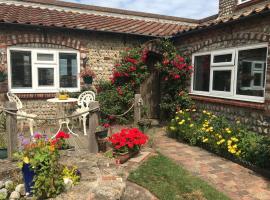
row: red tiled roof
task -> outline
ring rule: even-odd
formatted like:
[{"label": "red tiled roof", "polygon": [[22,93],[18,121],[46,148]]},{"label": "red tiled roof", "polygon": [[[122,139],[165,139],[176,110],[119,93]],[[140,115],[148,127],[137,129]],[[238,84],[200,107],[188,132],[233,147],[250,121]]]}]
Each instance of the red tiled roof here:
[{"label": "red tiled roof", "polygon": [[265,5],[261,5],[260,7],[253,8],[242,12],[231,15],[214,19],[209,19],[208,21],[204,22],[203,21],[198,25],[193,27],[189,27],[180,31],[179,31],[177,35],[181,35],[183,33],[187,33],[196,30],[202,30],[209,27],[213,27],[217,25],[225,24],[231,22],[232,22],[249,17],[259,15],[265,13],[270,13],[270,3],[269,3]]},{"label": "red tiled roof", "polygon": [[157,14],[149,13],[134,11],[120,9],[104,7],[91,5],[82,4],[69,2],[56,0],[20,0],[27,3],[32,3],[36,4],[47,5],[63,7],[74,9],[87,10],[91,11],[95,11],[107,13],[113,13],[123,15],[130,15],[150,18],[167,20],[179,22],[198,23],[198,20],[185,18],[179,17],[170,16]]},{"label": "red tiled roof", "polygon": [[166,23],[153,21],[149,21],[140,19],[132,19],[109,16],[100,15],[67,11],[61,11],[53,9],[44,8],[9,4],[0,3],[0,23],[18,24],[27,25],[34,25],[39,26],[64,28],[85,30],[94,31],[98,31],[111,32],[132,34],[150,36],[169,36],[188,28],[191,27],[187,25],[183,25],[172,23]]}]

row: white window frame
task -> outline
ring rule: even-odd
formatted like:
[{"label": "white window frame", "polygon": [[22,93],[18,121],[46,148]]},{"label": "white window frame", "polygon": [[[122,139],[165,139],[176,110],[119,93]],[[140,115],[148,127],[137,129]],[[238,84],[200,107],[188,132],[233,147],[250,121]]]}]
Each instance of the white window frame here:
[{"label": "white window frame", "polygon": [[238,0],[238,5],[246,3],[251,1],[253,0]]},{"label": "white window frame", "polygon": [[[194,90],[194,73],[192,74],[191,81],[191,85],[190,94],[198,95],[202,96],[215,97],[220,98],[237,100],[253,102],[264,103],[265,99],[266,77],[267,72],[268,68],[268,58],[269,58],[268,54],[269,50],[268,47],[268,43],[261,43],[261,44],[239,47],[234,49],[236,53],[235,54],[235,62],[233,66],[221,67],[220,65],[219,67],[210,65],[210,75],[209,92],[202,91],[198,91]],[[264,82],[265,80],[264,87],[264,97],[260,97],[236,94],[237,88],[238,65],[238,57],[239,51],[244,50],[258,49],[260,48],[267,48],[266,66],[265,73]],[[218,68],[223,69],[232,69],[232,79],[231,83],[232,85],[231,87],[232,93],[218,91],[218,92],[212,90],[213,74],[212,70],[217,70]],[[192,55],[192,64],[194,67],[195,61],[195,56],[211,55],[211,61],[212,59],[212,53],[216,51],[207,51],[209,52],[196,53]],[[224,50],[224,52],[226,51],[228,50]]]},{"label": "white window frame", "polygon": [[[236,55],[235,49],[227,49],[229,50],[225,50],[215,51],[211,53],[211,65],[212,67],[217,66],[231,66],[235,64],[235,53]],[[232,56],[232,60],[230,62],[226,62],[214,63],[214,58],[215,56],[224,55],[228,55],[226,54],[231,54]]]},{"label": "white window frame", "polygon": [[[233,67],[229,67],[225,66],[226,67],[210,67],[210,93],[214,95],[225,96],[230,95],[228,96],[233,96],[233,89],[234,85],[233,87],[234,77],[234,71]],[[213,89],[213,77],[214,71],[231,71],[231,81],[230,79],[231,84],[230,85],[230,90],[232,91],[218,91]]]},{"label": "white window frame", "polygon": [[[76,54],[77,56],[77,72],[79,75],[80,71],[80,55],[79,51],[74,50],[56,49],[31,48],[25,47],[8,47],[7,55],[8,73],[8,84],[9,90],[10,92],[19,93],[56,93],[60,91],[61,90],[65,90],[69,92],[79,92],[80,90],[80,79],[78,75],[77,76],[77,87],[71,88],[60,88],[60,71],[59,54],[62,53],[69,53]],[[31,51],[32,81],[32,88],[12,88],[11,85],[12,85],[11,80],[12,75],[11,74],[11,59],[10,52],[12,51],[27,51],[27,52]],[[52,86],[38,86],[38,68],[53,68],[54,70],[54,85]],[[44,53],[48,54],[53,53],[54,55],[54,61],[38,61],[37,58],[37,53]]]}]

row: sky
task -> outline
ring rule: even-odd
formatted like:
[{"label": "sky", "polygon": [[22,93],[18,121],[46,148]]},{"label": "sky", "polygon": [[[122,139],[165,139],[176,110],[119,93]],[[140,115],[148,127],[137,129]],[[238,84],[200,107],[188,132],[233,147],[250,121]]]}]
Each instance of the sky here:
[{"label": "sky", "polygon": [[196,19],[199,19],[213,15],[218,13],[218,0],[64,0],[66,1],[78,3],[87,4],[106,7],[116,8],[130,10],[160,14],[181,17]]}]

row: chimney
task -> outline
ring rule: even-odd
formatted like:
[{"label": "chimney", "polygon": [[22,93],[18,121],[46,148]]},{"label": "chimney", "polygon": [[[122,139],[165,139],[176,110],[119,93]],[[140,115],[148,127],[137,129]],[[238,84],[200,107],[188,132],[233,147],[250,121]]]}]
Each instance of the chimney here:
[{"label": "chimney", "polygon": [[237,3],[237,0],[219,0],[219,17],[224,17],[224,16],[232,14]]}]

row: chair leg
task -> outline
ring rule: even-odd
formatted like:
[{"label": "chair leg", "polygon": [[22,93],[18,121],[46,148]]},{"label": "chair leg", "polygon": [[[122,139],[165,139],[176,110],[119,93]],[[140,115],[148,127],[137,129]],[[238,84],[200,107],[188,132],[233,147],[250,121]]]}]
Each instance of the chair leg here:
[{"label": "chair leg", "polygon": [[83,123],[83,128],[85,137],[87,134],[86,123],[87,117],[85,116],[82,117]]},{"label": "chair leg", "polygon": [[22,119],[20,122],[20,131],[23,132],[24,122]]},{"label": "chair leg", "polygon": [[33,119],[29,119],[28,121],[29,123],[29,127],[31,135],[32,137],[33,135],[33,123],[34,123]]}]

